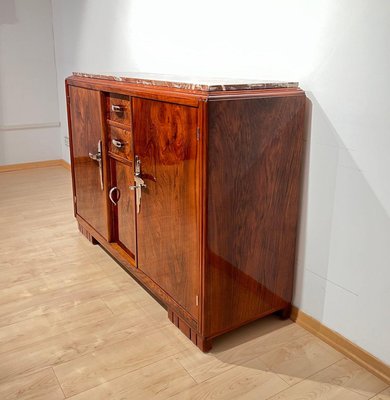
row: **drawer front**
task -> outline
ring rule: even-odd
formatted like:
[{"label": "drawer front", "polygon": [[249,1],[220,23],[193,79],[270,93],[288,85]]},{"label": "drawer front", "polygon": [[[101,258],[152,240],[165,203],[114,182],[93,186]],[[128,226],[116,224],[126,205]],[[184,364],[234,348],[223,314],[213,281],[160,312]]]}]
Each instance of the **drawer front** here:
[{"label": "drawer front", "polygon": [[112,126],[108,126],[108,146],[109,152],[113,154],[129,161],[133,162],[133,148],[132,137],[131,132],[123,129]]},{"label": "drawer front", "polygon": [[107,97],[107,118],[112,121],[118,122],[123,124],[130,125],[131,123],[130,100],[128,96],[117,94],[109,94]]}]

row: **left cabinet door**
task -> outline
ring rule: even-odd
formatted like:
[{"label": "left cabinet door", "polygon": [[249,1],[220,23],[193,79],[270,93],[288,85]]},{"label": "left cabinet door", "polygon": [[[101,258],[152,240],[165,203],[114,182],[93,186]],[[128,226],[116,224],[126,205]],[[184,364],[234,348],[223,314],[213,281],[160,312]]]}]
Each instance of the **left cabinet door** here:
[{"label": "left cabinet door", "polygon": [[69,99],[70,137],[72,165],[76,215],[80,217],[108,241],[109,239],[109,229],[107,195],[107,184],[106,158],[102,104],[102,92],[73,86],[68,86]]}]

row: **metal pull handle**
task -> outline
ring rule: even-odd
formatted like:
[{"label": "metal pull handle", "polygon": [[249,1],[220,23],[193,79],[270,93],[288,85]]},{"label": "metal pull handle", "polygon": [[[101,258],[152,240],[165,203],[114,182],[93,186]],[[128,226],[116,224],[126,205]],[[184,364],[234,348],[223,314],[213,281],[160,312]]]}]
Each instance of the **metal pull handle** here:
[{"label": "metal pull handle", "polygon": [[101,154],[99,153],[94,154],[90,153],[89,152],[89,156],[92,160],[97,161],[99,162],[101,159]]},{"label": "metal pull handle", "polygon": [[114,146],[120,149],[124,146],[124,143],[119,140],[115,139],[111,139],[113,140],[111,141]]},{"label": "metal pull handle", "polygon": [[104,190],[103,173],[102,153],[102,142],[100,139],[98,142],[98,150],[96,154],[90,153],[88,154],[91,159],[98,162],[99,170],[99,174],[100,180],[101,190]]},{"label": "metal pull handle", "polygon": [[119,201],[119,196],[116,202],[115,200],[114,200],[112,196],[114,191],[118,191],[116,192],[120,193],[117,187],[115,186],[116,187],[112,187],[109,192],[109,198],[111,202],[112,202],[114,206],[116,206],[118,201]]},{"label": "metal pull handle", "polygon": [[124,111],[124,107],[119,105],[113,105],[112,104],[111,109],[113,112],[117,112],[120,113]]}]

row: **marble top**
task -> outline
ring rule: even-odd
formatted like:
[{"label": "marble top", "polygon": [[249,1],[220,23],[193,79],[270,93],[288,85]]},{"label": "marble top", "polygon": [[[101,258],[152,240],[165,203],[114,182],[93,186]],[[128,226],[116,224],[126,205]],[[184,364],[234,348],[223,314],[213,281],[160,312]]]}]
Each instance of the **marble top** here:
[{"label": "marble top", "polygon": [[289,88],[295,88],[299,86],[297,82],[270,81],[266,80],[246,79],[214,78],[187,77],[172,75],[132,72],[134,73],[91,73],[73,72],[74,76],[86,77],[91,78],[126,82],[152,86],[161,86],[179,89],[209,91],[207,92],[220,91],[249,90],[258,89]]}]

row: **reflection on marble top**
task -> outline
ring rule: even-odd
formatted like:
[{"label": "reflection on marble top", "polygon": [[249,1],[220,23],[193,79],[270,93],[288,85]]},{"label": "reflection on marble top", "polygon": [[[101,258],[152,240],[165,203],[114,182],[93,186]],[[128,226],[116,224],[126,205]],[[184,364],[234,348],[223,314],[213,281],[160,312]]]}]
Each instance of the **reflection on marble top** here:
[{"label": "reflection on marble top", "polygon": [[261,80],[236,79],[224,78],[196,78],[162,74],[140,73],[107,73],[93,74],[89,73],[73,72],[74,76],[111,80],[154,86],[159,86],[190,90],[213,91],[225,91],[242,90],[261,89],[284,88],[293,88],[298,87],[298,82],[292,82],[273,81]]}]

